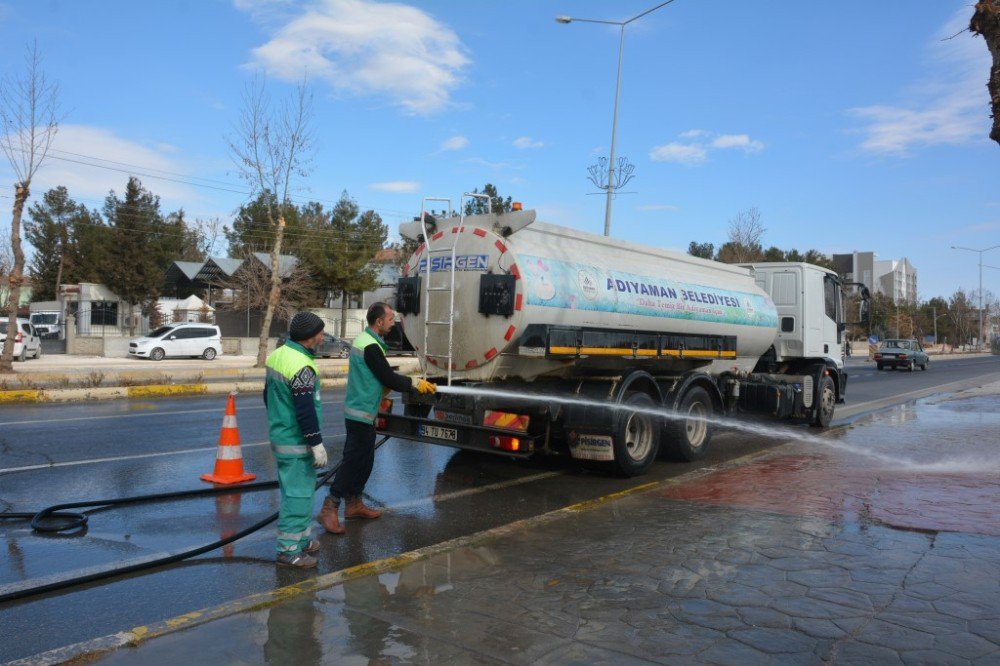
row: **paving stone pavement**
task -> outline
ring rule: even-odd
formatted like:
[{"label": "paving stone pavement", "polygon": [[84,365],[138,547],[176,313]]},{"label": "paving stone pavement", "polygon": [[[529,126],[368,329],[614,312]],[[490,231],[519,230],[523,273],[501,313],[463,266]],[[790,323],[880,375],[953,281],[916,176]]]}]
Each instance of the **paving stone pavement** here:
[{"label": "paving stone pavement", "polygon": [[[884,443],[893,435],[903,448],[940,457],[927,443],[952,446],[939,427],[955,433],[961,412],[944,404],[923,408],[923,419],[905,414],[855,430],[825,448],[812,441],[782,446],[767,455],[561,517],[497,534],[382,573],[360,576],[330,588],[304,593],[285,601],[170,634],[104,655],[101,664],[255,663],[699,664],[1000,664],[1000,477],[995,436],[963,441],[963,455],[979,451],[987,456],[959,471],[907,458],[895,466]],[[982,432],[996,432],[1000,401],[995,395],[969,416]],[[952,410],[950,422],[930,418],[936,411]],[[303,577],[288,571],[289,585]]]}]

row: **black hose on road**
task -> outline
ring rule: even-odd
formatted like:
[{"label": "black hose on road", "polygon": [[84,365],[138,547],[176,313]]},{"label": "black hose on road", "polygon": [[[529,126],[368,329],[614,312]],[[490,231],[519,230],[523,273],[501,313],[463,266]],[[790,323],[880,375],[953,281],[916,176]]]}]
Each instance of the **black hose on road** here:
[{"label": "black hose on road", "polygon": [[[30,520],[33,530],[46,533],[70,531],[84,528],[88,521],[87,512],[64,512],[63,509],[94,507],[92,512],[119,505],[144,503],[198,496],[207,496],[252,491],[277,487],[277,481],[260,481],[232,487],[219,487],[83,502],[57,504],[37,512],[0,513],[0,520]],[[227,545],[261,529],[277,519],[279,513],[275,513],[230,536],[202,546],[159,558],[32,587],[0,594],[0,603],[24,598],[178,562]],[[323,486],[341,466],[342,461],[317,478],[316,488]],[[375,445],[375,450],[381,447],[390,437],[384,435]],[[61,525],[45,524],[53,519],[64,521]]]}]

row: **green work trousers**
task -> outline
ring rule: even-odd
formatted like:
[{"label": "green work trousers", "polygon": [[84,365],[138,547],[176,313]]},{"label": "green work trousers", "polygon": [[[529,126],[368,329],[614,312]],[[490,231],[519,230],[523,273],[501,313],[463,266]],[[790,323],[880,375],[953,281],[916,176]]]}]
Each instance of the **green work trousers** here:
[{"label": "green work trousers", "polygon": [[277,525],[277,552],[282,553],[299,553],[309,544],[316,482],[316,476],[313,466],[313,458],[310,452],[304,456],[293,456],[276,454],[280,495],[279,515]]}]

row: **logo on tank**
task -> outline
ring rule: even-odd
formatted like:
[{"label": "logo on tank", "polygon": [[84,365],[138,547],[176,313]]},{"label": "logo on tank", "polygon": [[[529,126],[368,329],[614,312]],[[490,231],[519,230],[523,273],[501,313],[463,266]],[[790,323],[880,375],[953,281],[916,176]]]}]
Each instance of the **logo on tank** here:
[{"label": "logo on tank", "polygon": [[596,300],[599,296],[598,283],[598,278],[587,270],[579,270],[577,274],[577,279],[582,293],[585,298],[590,301]]},{"label": "logo on tank", "polygon": [[[484,254],[479,255],[457,255],[455,258],[455,271],[486,271],[488,264],[488,256]],[[437,256],[431,258],[431,272],[451,271],[452,258],[449,256]],[[424,258],[419,261],[417,272],[425,272],[427,269],[427,258]]]}]

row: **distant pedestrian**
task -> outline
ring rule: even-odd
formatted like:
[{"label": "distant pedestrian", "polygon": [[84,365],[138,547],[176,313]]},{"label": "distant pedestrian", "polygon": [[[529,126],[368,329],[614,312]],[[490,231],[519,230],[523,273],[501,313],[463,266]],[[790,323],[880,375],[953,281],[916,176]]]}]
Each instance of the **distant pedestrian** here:
[{"label": "distant pedestrian", "polygon": [[279,516],[277,526],[277,564],[304,568],[316,567],[317,561],[311,554],[319,550],[319,542],[310,539],[310,526],[315,493],[315,468],[327,465],[327,454],[321,439],[322,408],[320,396],[320,377],[314,361],[314,350],[323,340],[324,321],[312,312],[300,312],[291,319],[287,342],[268,356],[264,395],[267,412],[271,449],[276,459],[280,494]]},{"label": "distant pedestrian", "polygon": [[374,425],[381,400],[390,390],[435,393],[438,387],[422,378],[404,376],[393,371],[385,356],[387,346],[383,338],[394,326],[395,313],[387,303],[377,302],[369,307],[366,318],[368,326],[354,341],[350,353],[347,385],[344,405],[346,436],[342,462],[335,475],[317,520],[329,533],[342,534],[346,531],[339,521],[339,505],[346,499],[345,518],[376,519],[382,512],[367,506],[362,502],[362,495],[373,468],[376,433]]},{"label": "distant pedestrian", "polygon": [[846,341],[846,345],[845,352],[846,350],[846,355],[848,358],[851,357],[852,353],[852,347],[851,342],[852,341],[848,340]]}]

